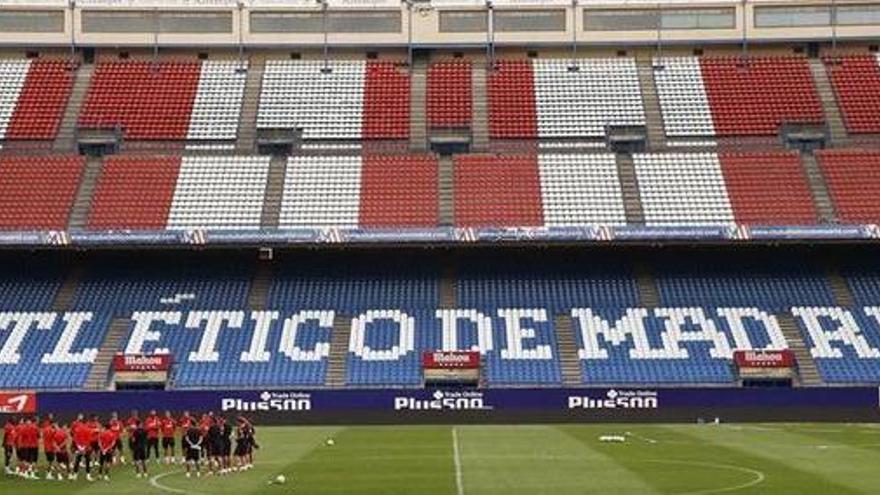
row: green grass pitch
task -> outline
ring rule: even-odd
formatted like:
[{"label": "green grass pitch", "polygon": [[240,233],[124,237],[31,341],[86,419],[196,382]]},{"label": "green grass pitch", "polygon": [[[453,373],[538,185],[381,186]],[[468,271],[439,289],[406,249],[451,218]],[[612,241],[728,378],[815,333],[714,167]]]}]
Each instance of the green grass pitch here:
[{"label": "green grass pitch", "polygon": [[[549,494],[798,494],[880,494],[880,425],[854,424],[635,425],[605,424],[597,425],[310,427],[260,427],[256,469],[244,473],[197,479],[185,479],[180,466],[151,466],[150,480],[136,479],[129,466],[116,467],[110,482],[30,481],[8,476],[0,476],[0,494],[28,495],[33,494],[330,494],[420,495]],[[600,443],[601,435],[623,435],[624,443]],[[288,479],[285,485],[268,485],[280,473]],[[336,445],[327,446],[326,439],[333,438]]]}]

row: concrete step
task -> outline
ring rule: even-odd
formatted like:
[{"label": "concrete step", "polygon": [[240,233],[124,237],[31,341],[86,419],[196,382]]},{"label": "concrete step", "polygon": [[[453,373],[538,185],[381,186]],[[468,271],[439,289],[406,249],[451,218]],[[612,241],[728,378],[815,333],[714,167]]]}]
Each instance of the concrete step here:
[{"label": "concrete step", "polygon": [[56,294],[51,307],[51,311],[62,312],[72,310],[73,302],[78,284],[85,272],[84,265],[80,263],[76,263],[71,266],[61,286]]},{"label": "concrete step", "polygon": [[652,271],[645,263],[638,261],[633,263],[634,271],[636,276],[639,299],[640,306],[648,308],[655,308],[660,306],[660,302],[659,291]]},{"label": "concrete step", "polygon": [[836,305],[844,307],[852,307],[856,305],[855,298],[849,285],[846,280],[841,274],[836,267],[828,267],[826,271],[826,275],[829,287],[833,296]]},{"label": "concrete step", "polygon": [[485,64],[476,63],[472,65],[472,106],[471,147],[472,151],[487,151],[489,146],[489,129],[488,108],[487,81],[488,77]]},{"label": "concrete step", "polygon": [[666,147],[666,137],[661,108],[654,78],[654,68],[651,60],[638,60],[637,67],[646,120],[646,124],[650,149],[655,150],[661,149]]},{"label": "concrete step", "polygon": [[417,58],[413,63],[411,75],[410,108],[410,148],[414,151],[427,151],[427,99],[426,95],[427,77],[427,61],[422,58]]},{"label": "concrete step", "polygon": [[269,292],[271,287],[272,279],[272,269],[271,262],[264,261],[260,261],[255,270],[250,286],[248,296],[248,308],[252,310],[263,310],[267,308]]},{"label": "concrete step", "polygon": [[76,127],[80,112],[84,101],[94,72],[94,66],[80,64],[76,69],[72,90],[63,114],[53,146],[53,151],[68,153],[72,153],[76,151]]},{"label": "concrete step", "polygon": [[263,209],[261,215],[261,229],[274,229],[278,228],[280,216],[281,205],[283,197],[284,186],[288,157],[284,155],[273,155],[270,161],[270,164],[264,199]]},{"label": "concrete step", "polygon": [[326,387],[344,387],[346,384],[347,360],[350,336],[350,319],[341,315],[337,315],[333,324],[327,373],[325,380]]},{"label": "concrete step", "polygon": [[620,182],[624,205],[627,224],[641,225],[645,225],[645,218],[643,208],[640,197],[638,182],[632,156],[628,154],[617,154],[616,157],[618,176]]},{"label": "concrete step", "polygon": [[91,157],[87,157],[85,168],[77,191],[77,194],[70,212],[68,222],[68,230],[83,230],[87,223],[96,186],[102,170],[102,159],[98,157]]},{"label": "concrete step", "polygon": [[112,363],[112,359],[116,352],[121,349],[122,341],[128,330],[130,325],[130,320],[123,318],[116,318],[111,321],[109,330],[88,375],[85,386],[86,390],[103,390],[108,388],[109,371]]},{"label": "concrete step", "polygon": [[775,315],[781,330],[797,360],[798,372],[800,385],[807,386],[820,386],[825,384],[820,375],[815,362],[811,355],[791,314],[785,312]]},{"label": "concrete step", "polygon": [[801,153],[801,161],[819,218],[822,223],[832,223],[836,222],[837,217],[833,201],[828,190],[824,175],[815,157],[812,153]]},{"label": "concrete step", "polygon": [[444,269],[440,283],[440,309],[453,309],[457,307],[457,272],[456,267],[450,258],[444,265]]},{"label": "concrete step", "polygon": [[555,315],[554,320],[558,344],[560,365],[563,386],[577,386],[582,384],[582,376],[574,327],[571,316],[565,314]]},{"label": "concrete step", "polygon": [[256,122],[259,104],[259,99],[264,71],[265,61],[261,58],[255,57],[253,60],[249,61],[237,135],[236,149],[241,152],[251,153],[255,151]]},{"label": "concrete step", "polygon": [[438,184],[438,217],[440,226],[454,226],[454,164],[452,156],[441,156],[439,159]]},{"label": "concrete step", "polygon": [[845,126],[827,70],[825,63],[819,58],[809,60],[810,67],[820,100],[822,104],[826,122],[829,128],[832,143],[836,146],[845,146],[850,144],[850,139]]}]

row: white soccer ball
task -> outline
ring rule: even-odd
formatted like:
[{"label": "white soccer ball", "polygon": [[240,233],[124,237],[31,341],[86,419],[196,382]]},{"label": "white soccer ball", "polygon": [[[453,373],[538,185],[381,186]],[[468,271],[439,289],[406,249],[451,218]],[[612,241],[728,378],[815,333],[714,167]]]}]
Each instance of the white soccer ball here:
[{"label": "white soccer ball", "polygon": [[281,484],[285,484],[286,482],[286,478],[283,474],[279,474],[275,479],[276,483]]},{"label": "white soccer ball", "polygon": [[335,441],[331,438],[330,438],[326,440],[326,444],[327,446],[331,446],[335,445]]}]

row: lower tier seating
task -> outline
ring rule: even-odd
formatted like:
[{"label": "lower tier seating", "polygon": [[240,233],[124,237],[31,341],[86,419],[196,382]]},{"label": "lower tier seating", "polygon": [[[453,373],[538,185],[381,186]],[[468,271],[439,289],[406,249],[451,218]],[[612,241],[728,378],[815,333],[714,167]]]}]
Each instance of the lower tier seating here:
[{"label": "lower tier seating", "polygon": [[0,342],[4,343],[0,349],[0,388],[8,390],[23,389],[75,389],[83,387],[108,329],[110,319],[108,314],[94,311],[75,313],[1,311],[0,316]]},{"label": "lower tier seating", "polygon": [[[124,255],[113,252],[90,256],[78,272],[71,303],[60,302],[70,263],[63,258],[44,255],[4,254],[0,261],[0,388],[57,389],[83,387],[113,319],[130,320],[117,351],[129,353],[173,353],[175,364],[174,387],[193,388],[323,386],[332,355],[344,359],[347,386],[418,386],[421,382],[421,352],[437,350],[473,350],[482,353],[483,379],[488,386],[561,385],[563,358],[577,359],[583,384],[645,386],[736,383],[733,350],[786,349],[802,339],[826,383],[880,384],[880,274],[872,249],[843,252],[847,262],[833,265],[849,282],[857,305],[843,308],[824,274],[827,266],[800,249],[788,248],[784,251],[716,252],[687,250],[649,255],[642,262],[651,277],[637,281],[627,257],[614,253],[567,251],[521,253],[505,250],[460,255],[451,274],[433,253],[361,252],[346,256],[331,252],[291,254],[289,259],[268,264],[268,297],[262,299],[251,257],[226,253]],[[331,354],[335,332],[348,332],[348,342]],[[657,307],[650,300],[649,280],[656,281]],[[454,293],[443,286],[454,281]],[[69,305],[70,312],[51,311]],[[784,326],[783,315],[795,323]]]},{"label": "lower tier seating", "polygon": [[228,254],[200,259],[183,258],[179,259],[158,258],[142,255],[135,264],[125,254],[114,257],[109,256],[99,261],[94,261],[86,267],[86,273],[79,281],[73,301],[73,308],[88,309],[100,308],[119,314],[137,310],[167,310],[242,307],[246,303],[253,271],[253,260],[245,256]]}]

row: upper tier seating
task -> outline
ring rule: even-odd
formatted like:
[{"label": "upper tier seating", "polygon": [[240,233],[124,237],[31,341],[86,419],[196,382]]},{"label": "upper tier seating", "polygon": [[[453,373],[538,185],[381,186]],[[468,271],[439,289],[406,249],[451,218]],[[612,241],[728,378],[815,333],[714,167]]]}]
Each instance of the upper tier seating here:
[{"label": "upper tier seating", "polygon": [[817,123],[823,122],[823,111],[807,60],[796,57],[750,57],[744,61],[739,57],[670,57],[655,59],[654,75],[667,135],[674,137],[698,136],[709,137],[772,135],[778,134],[780,125],[786,122]]},{"label": "upper tier seating", "polygon": [[579,71],[570,71],[571,60],[553,59],[537,59],[530,62],[512,61],[499,61],[497,70],[490,73],[488,90],[490,134],[491,138],[556,138],[603,137],[607,125],[645,125],[645,119],[637,71],[634,59],[585,59],[578,62]]},{"label": "upper tier seating", "polygon": [[194,62],[113,61],[98,63],[78,123],[83,126],[106,127],[121,126],[127,139],[138,140],[231,140],[236,138],[246,77],[245,71],[239,71],[239,62],[208,61]]},{"label": "upper tier seating", "polygon": [[55,138],[73,86],[73,73],[68,62],[60,61],[26,60],[7,60],[0,60],[0,118],[0,139],[15,140],[47,140]]},{"label": "upper tier seating", "polygon": [[[0,315],[0,341],[4,352],[0,353],[0,388],[7,390],[50,389],[81,389],[84,385],[109,327],[108,314],[97,312],[80,315],[46,312],[2,311]],[[7,347],[7,343],[15,341],[19,325],[26,326],[19,345]],[[69,353],[64,353],[64,348],[69,345]]]},{"label": "upper tier seating", "polygon": [[880,223],[880,203],[877,199],[880,195],[880,151],[846,150],[820,150],[816,154],[836,210],[839,221],[847,223]]},{"label": "upper tier seating", "polygon": [[200,228],[223,229],[259,229],[268,175],[270,156],[247,156],[221,157],[183,157],[177,183],[169,212],[167,229],[195,229]]},{"label": "upper tier seating", "polygon": [[279,222],[280,228],[363,227],[435,227],[438,222],[438,167],[436,158],[429,155],[374,156],[296,156],[289,159]]},{"label": "upper tier seating", "polygon": [[[138,351],[153,353],[162,348],[175,357],[174,388],[234,387],[246,388],[269,387],[288,387],[294,385],[324,386],[328,359],[332,319],[327,312],[305,312],[303,321],[294,328],[284,328],[280,323],[268,330],[256,322],[284,318],[289,315],[275,312],[259,315],[246,311],[226,310],[202,314],[186,313],[177,320],[162,312],[153,312],[151,316],[156,320],[168,319],[171,323],[154,323],[150,330],[161,335],[158,340],[149,342]],[[198,352],[204,328],[220,325],[215,348],[216,354]],[[250,354],[252,340],[260,337],[266,331],[262,353]],[[132,323],[126,342],[138,342],[132,338],[137,329]],[[308,360],[302,353],[303,349],[314,353]]]},{"label": "upper tier seating", "polygon": [[112,157],[107,160],[98,182],[88,224],[93,229],[258,229],[260,225],[270,158],[265,156],[187,156],[183,157]]},{"label": "upper tier seating", "polygon": [[141,255],[135,263],[130,256],[106,257],[89,265],[76,290],[73,307],[79,309],[104,309],[120,315],[135,310],[178,310],[191,308],[206,309],[242,308],[246,305],[253,268],[253,260],[248,257],[226,253],[217,257],[184,258],[174,257],[154,258],[148,255]]},{"label": "upper tier seating", "polygon": [[273,60],[267,62],[264,74],[257,120],[257,128],[301,128],[305,139],[407,139],[409,131],[410,77],[390,62],[334,61],[327,64],[329,71],[324,71],[325,63],[320,61],[289,61]]},{"label": "upper tier seating", "polygon": [[826,69],[830,76],[845,125],[850,133],[880,133],[880,54],[840,57],[826,59]]},{"label": "upper tier seating", "polygon": [[491,138],[537,138],[537,115],[535,107],[535,99],[534,76],[531,63],[527,61],[501,60],[496,62],[496,66],[494,70],[489,71],[487,83],[487,92],[489,119],[489,134]]},{"label": "upper tier seating", "polygon": [[472,91],[472,68],[470,62],[449,61],[432,64],[429,68],[427,74],[426,98],[428,126],[437,128],[450,127],[467,127],[471,126],[473,100]]},{"label": "upper tier seating", "polygon": [[88,224],[88,228],[98,230],[132,229],[155,230],[165,229],[180,169],[181,157],[151,157],[114,155],[106,158],[94,192]]},{"label": "upper tier seating", "polygon": [[82,157],[74,156],[55,157],[49,156],[2,156],[0,160],[0,230],[66,230],[70,211],[75,199],[86,160]]},{"label": "upper tier seating", "polygon": [[734,216],[725,185],[724,176],[718,156],[714,153],[670,153],[668,154],[635,154],[633,157],[646,224],[650,226],[734,224]]},{"label": "upper tier seating", "polygon": [[801,164],[800,156],[795,152],[770,152],[766,153],[719,153],[719,158],[723,171],[729,199],[733,210],[736,222],[740,224],[779,225],[805,225],[817,223],[817,216],[810,189]]},{"label": "upper tier seating", "polygon": [[454,213],[455,225],[463,227],[499,226],[540,226],[543,222],[543,211],[541,201],[541,188],[536,156],[459,155],[454,160]]},{"label": "upper tier seating", "polygon": [[538,154],[538,161],[544,219],[544,225],[549,227],[599,224],[604,225],[621,225],[626,223],[625,212],[615,156],[608,153],[594,154]]}]

